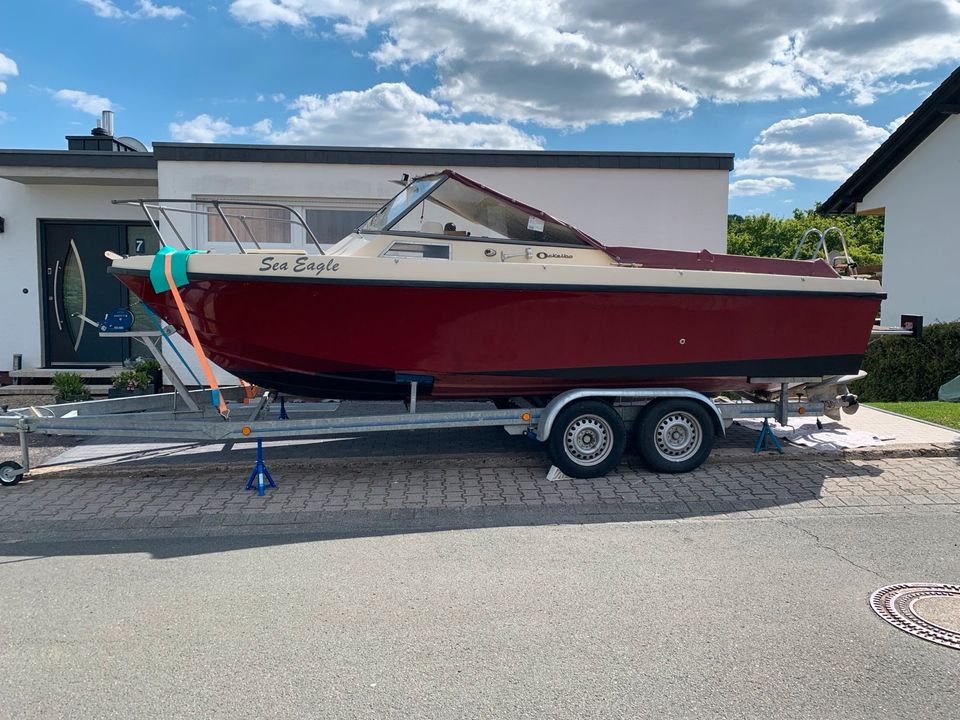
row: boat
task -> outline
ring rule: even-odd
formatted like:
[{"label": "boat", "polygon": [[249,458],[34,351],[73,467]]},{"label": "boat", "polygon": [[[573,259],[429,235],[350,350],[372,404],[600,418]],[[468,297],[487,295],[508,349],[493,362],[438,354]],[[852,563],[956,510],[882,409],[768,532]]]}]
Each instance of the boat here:
[{"label": "boat", "polygon": [[337,399],[386,399],[407,397],[415,381],[421,398],[549,398],[572,388],[679,387],[705,393],[773,390],[785,379],[838,377],[857,374],[884,294],[877,281],[843,274],[823,258],[797,260],[627,247],[643,229],[624,207],[623,236],[606,245],[561,220],[447,169],[414,179],[351,234],[326,249],[318,242],[312,250],[247,247],[232,226],[230,232],[240,250],[235,253],[200,252],[183,257],[187,283],[178,289],[185,311],[180,312],[172,292],[157,288],[149,276],[160,256],[115,257],[109,271],[185,338],[190,324],[211,362],[251,384],[292,395]]}]

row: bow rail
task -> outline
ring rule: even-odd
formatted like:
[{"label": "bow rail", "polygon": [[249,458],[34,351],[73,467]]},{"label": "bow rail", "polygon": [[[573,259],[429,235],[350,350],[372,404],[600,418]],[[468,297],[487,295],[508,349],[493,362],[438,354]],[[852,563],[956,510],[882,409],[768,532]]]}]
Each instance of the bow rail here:
[{"label": "bow rail", "polygon": [[[139,206],[158,235],[162,247],[169,246],[160,228],[159,222],[150,211],[156,211],[165,220],[176,236],[183,249],[191,249],[167,213],[176,213],[220,218],[241,254],[247,254],[247,250],[237,231],[231,223],[230,219],[238,221],[257,250],[262,248],[247,221],[272,222],[293,225],[302,227],[321,255],[325,255],[321,244],[299,211],[286,204],[256,201],[251,201],[180,199],[114,199],[111,204],[135,206]],[[230,210],[246,208],[276,208],[286,210],[291,214],[292,218],[272,218],[232,212],[225,212],[224,207]],[[210,205],[214,210],[179,207],[174,205]]]}]

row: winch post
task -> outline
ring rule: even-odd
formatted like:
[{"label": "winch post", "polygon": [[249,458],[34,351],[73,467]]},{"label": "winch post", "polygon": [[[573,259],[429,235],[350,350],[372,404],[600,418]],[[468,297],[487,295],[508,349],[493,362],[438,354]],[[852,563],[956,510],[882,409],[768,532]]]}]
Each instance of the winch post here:
[{"label": "winch post", "polygon": [[789,408],[788,387],[788,383],[785,382],[781,383],[777,422],[782,426],[786,426],[789,421]]},{"label": "winch post", "polygon": [[29,446],[27,436],[27,429],[21,425],[19,429],[19,435],[21,455],[21,463],[24,473],[30,472],[30,465]]}]

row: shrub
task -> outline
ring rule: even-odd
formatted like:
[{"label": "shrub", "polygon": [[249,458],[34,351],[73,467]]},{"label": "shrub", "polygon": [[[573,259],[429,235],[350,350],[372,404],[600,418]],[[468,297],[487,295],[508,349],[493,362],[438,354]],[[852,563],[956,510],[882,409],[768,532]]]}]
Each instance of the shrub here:
[{"label": "shrub", "polygon": [[152,382],[150,378],[146,373],[135,370],[126,370],[117,374],[113,380],[113,387],[122,390],[145,390]]},{"label": "shrub", "polygon": [[139,372],[149,375],[156,372],[159,372],[161,368],[160,363],[154,359],[138,359],[133,366],[133,370]]},{"label": "shrub", "polygon": [[55,402],[75,402],[90,400],[90,393],[83,379],[79,374],[70,372],[57,372],[52,376],[52,381],[55,391]]},{"label": "shrub", "polygon": [[869,344],[862,367],[869,373],[867,377],[851,385],[851,392],[856,393],[862,402],[891,402],[936,400],[938,387],[960,374],[960,322],[934,324],[924,327],[922,340],[899,336],[882,336],[875,339]]}]

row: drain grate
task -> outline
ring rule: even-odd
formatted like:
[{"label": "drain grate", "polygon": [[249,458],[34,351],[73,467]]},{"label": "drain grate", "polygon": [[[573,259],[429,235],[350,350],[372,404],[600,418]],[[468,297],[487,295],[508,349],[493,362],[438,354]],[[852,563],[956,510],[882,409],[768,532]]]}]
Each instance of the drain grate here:
[{"label": "drain grate", "polygon": [[[960,623],[954,621],[960,614],[956,609],[960,604],[960,585],[954,585],[927,583],[910,583],[887,586],[879,589],[870,596],[870,605],[879,616],[894,626],[906,632],[931,642],[956,649],[960,649]],[[923,606],[937,599],[945,600],[953,610],[947,614],[953,619],[944,620],[938,617],[936,622],[925,618]]]}]

